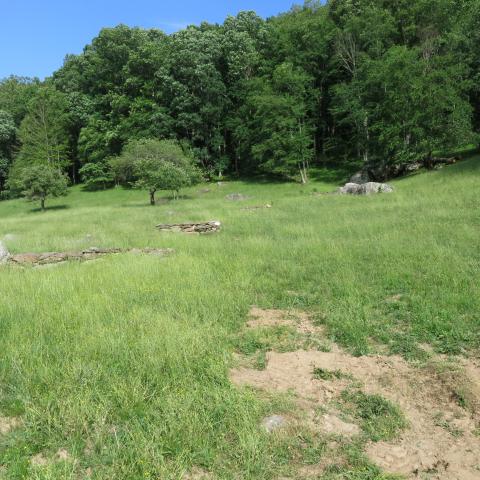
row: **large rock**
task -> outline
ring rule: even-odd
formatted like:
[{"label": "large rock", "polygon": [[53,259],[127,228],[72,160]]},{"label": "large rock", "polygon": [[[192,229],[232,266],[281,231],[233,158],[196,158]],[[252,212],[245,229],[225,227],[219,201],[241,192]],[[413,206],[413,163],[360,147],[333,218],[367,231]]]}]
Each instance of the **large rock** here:
[{"label": "large rock", "polygon": [[7,260],[9,256],[9,253],[7,249],[4,244],[0,241],[0,264],[5,263]]},{"label": "large rock", "polygon": [[361,194],[363,194],[368,195],[374,193],[392,193],[394,188],[387,184],[383,183],[371,182],[369,182],[360,186]]},{"label": "large rock", "polygon": [[389,185],[381,183],[373,182],[368,182],[364,184],[348,183],[339,189],[339,194],[360,195],[367,195],[379,193],[392,193],[394,188]]},{"label": "large rock", "polygon": [[341,194],[352,194],[350,195],[360,194],[360,186],[362,185],[355,183],[347,183],[337,191]]}]

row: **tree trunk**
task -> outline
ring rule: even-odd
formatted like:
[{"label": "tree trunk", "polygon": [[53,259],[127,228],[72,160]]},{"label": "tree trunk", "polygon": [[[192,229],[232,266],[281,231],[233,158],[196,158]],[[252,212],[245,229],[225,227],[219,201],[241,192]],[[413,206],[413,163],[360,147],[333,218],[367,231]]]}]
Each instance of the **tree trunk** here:
[{"label": "tree trunk", "polygon": [[153,206],[155,205],[155,191],[150,191],[150,205]]},{"label": "tree trunk", "polygon": [[434,152],[430,151],[424,161],[424,164],[425,168],[429,169],[433,169],[434,164],[433,159],[433,153]]},{"label": "tree trunk", "polygon": [[305,166],[305,163],[303,162],[299,169],[300,171],[301,181],[302,185],[304,185],[308,183],[308,179],[307,170]]},{"label": "tree trunk", "polygon": [[40,203],[41,201],[41,210],[44,211],[45,211],[45,198],[41,198]]},{"label": "tree trunk", "polygon": [[238,177],[239,175],[239,156],[237,152],[235,152],[235,172]]}]

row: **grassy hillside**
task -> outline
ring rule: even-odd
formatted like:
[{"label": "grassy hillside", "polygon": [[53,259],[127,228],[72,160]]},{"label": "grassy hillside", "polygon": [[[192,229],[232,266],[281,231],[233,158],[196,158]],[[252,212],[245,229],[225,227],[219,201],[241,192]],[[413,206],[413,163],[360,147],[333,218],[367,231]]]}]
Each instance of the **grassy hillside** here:
[{"label": "grassy hillside", "polygon": [[[212,478],[275,479],[296,454],[298,448],[264,434],[257,424],[282,399],[261,399],[253,391],[233,388],[227,375],[250,306],[304,309],[325,325],[328,337],[358,356],[387,350],[414,360],[422,356],[421,344],[429,344],[440,354],[478,354],[480,350],[480,243],[480,157],[454,166],[396,181],[396,193],[365,198],[317,195],[337,187],[320,182],[307,185],[230,182],[203,194],[200,186],[185,192],[186,198],[149,207],[146,192],[116,190],[88,194],[75,187],[68,197],[50,202],[50,209],[42,214],[23,201],[0,202],[0,237],[12,252],[77,250],[86,247],[172,247],[177,253],[169,258],[121,255],[86,263],[70,263],[51,268],[0,268],[0,417],[21,417],[21,426],[0,439],[0,478],[69,479],[181,479],[196,465],[214,473]],[[224,224],[220,235],[192,236],[157,232],[153,226],[160,223],[216,219]],[[358,454],[347,467],[353,479],[387,479]],[[52,456],[61,448],[69,452],[66,460],[33,467],[30,460],[37,455]],[[224,195],[238,192],[252,197],[245,202],[230,202]],[[272,209],[242,210],[247,205],[273,204]],[[401,294],[402,302],[386,302],[386,298]],[[254,337],[241,341],[260,342]]]}]

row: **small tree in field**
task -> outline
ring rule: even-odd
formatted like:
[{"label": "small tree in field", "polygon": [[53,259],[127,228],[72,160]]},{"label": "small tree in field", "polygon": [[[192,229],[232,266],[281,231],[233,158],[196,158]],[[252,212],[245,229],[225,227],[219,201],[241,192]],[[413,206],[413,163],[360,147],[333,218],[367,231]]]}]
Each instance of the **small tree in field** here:
[{"label": "small tree in field", "polygon": [[27,168],[22,171],[21,178],[21,184],[23,189],[22,193],[24,197],[31,201],[40,201],[41,211],[45,210],[45,202],[48,197],[58,197],[67,195],[68,191],[67,188],[68,182],[67,177],[54,167],[37,165]]},{"label": "small tree in field", "polygon": [[136,188],[144,189],[149,191],[151,205],[155,205],[155,193],[160,190],[172,191],[175,199],[182,188],[192,185],[200,179],[200,174],[191,157],[187,156],[177,142],[168,140],[145,139],[131,142],[127,145],[122,154],[125,165],[133,165],[133,170],[136,180],[134,184]]}]

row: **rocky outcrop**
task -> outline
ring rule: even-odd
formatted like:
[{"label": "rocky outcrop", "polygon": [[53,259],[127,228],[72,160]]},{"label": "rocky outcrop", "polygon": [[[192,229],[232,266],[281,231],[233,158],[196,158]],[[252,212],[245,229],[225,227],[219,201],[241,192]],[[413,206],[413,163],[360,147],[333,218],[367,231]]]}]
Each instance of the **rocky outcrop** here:
[{"label": "rocky outcrop", "polygon": [[201,234],[214,233],[220,231],[221,227],[221,223],[218,221],[208,221],[210,222],[191,223],[169,224],[160,224],[155,227],[161,231],[168,231],[188,233],[194,233]]},{"label": "rocky outcrop", "polygon": [[461,159],[458,157],[427,157],[426,159],[408,163],[404,163],[381,165],[367,165],[361,170],[353,175],[350,179],[350,183],[364,184],[372,181],[383,182],[389,179],[400,177],[416,172],[422,168],[431,169],[440,168],[446,165],[451,165],[457,163]]},{"label": "rocky outcrop", "polygon": [[4,244],[0,241],[0,264],[6,263],[7,259],[8,261],[9,253],[7,249]]},{"label": "rocky outcrop", "polygon": [[27,266],[37,266],[57,264],[69,261],[87,261],[109,255],[124,253],[140,253],[161,256],[165,256],[173,253],[173,249],[156,249],[152,248],[138,249],[130,249],[112,248],[104,249],[93,247],[88,249],[77,252],[58,252],[36,253],[26,253],[10,255],[7,257],[5,263],[12,265]]},{"label": "rocky outcrop", "polygon": [[369,182],[364,184],[348,183],[344,186],[340,188],[338,192],[341,194],[358,195],[367,195],[379,193],[392,193],[394,188],[389,185],[381,183],[373,182]]}]

